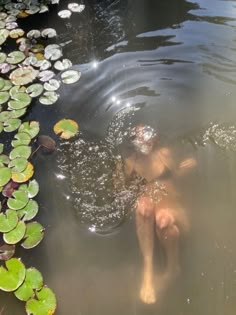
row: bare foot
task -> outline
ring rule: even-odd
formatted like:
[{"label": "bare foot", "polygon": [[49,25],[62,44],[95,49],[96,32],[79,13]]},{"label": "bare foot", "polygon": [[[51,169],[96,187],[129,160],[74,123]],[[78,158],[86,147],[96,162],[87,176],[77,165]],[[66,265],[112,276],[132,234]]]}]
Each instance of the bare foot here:
[{"label": "bare foot", "polygon": [[151,276],[148,274],[144,275],[144,276],[140,292],[140,297],[141,301],[145,303],[146,304],[152,304],[156,302],[155,291],[153,284],[153,281]]}]

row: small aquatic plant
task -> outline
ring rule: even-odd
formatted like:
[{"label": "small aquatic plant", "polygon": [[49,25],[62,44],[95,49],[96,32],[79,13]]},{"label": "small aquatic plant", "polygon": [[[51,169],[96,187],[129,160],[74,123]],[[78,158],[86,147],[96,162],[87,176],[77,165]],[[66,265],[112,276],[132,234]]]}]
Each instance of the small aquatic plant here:
[{"label": "small aquatic plant", "polygon": [[[27,32],[18,25],[19,20],[35,14],[42,14],[48,11],[51,5],[58,4],[59,0],[32,1],[28,0],[0,0],[0,86],[0,133],[8,133],[11,138],[10,146],[0,142],[0,191],[1,195],[0,212],[0,232],[3,240],[0,246],[0,260],[6,263],[0,265],[0,289],[7,292],[13,292],[18,299],[26,303],[26,313],[36,315],[51,315],[55,313],[56,307],[56,297],[52,290],[44,285],[43,277],[39,271],[32,267],[27,269],[20,258],[14,257],[16,245],[27,249],[31,249],[40,243],[44,235],[44,227],[34,219],[39,211],[39,205],[35,199],[40,189],[38,182],[33,178],[34,173],[32,145],[37,140],[38,145],[48,152],[52,152],[55,148],[55,141],[47,136],[39,135],[40,127],[40,121],[21,121],[29,109],[33,99],[37,98],[42,105],[51,105],[57,102],[59,95],[57,91],[62,83],[69,84],[75,83],[80,79],[81,73],[76,70],[71,70],[72,64],[69,59],[63,59],[62,45],[51,42],[57,38],[57,31],[52,28],[46,28],[42,30],[33,29]],[[68,119],[61,119],[54,127],[54,132],[62,138],[67,139],[72,137],[78,133],[78,125],[75,121]],[[79,13],[84,10],[84,6],[77,3],[70,3],[67,8],[58,12],[59,17],[67,18],[73,13]],[[10,42],[10,53],[7,46]],[[46,44],[50,38],[50,45]]]}]

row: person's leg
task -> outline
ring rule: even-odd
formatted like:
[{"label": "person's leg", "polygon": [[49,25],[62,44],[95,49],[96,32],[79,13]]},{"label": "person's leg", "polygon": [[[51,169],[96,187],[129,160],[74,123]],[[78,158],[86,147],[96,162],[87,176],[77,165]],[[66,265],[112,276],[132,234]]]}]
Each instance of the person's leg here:
[{"label": "person's leg", "polygon": [[137,201],[136,210],[136,229],[140,247],[143,258],[143,262],[144,264],[142,282],[140,292],[140,298],[143,302],[148,304],[155,303],[156,299],[155,295],[153,273],[153,260],[154,238],[154,205],[151,199],[145,196],[141,196]]}]

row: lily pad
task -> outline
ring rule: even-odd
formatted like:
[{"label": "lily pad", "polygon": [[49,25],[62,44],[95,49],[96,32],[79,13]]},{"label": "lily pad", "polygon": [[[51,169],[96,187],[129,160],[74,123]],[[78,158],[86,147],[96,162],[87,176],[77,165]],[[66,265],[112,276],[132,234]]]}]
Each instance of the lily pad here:
[{"label": "lily pad", "polygon": [[4,144],[2,143],[0,143],[0,153],[1,155],[4,149]]},{"label": "lily pad", "polygon": [[36,39],[41,37],[41,32],[38,30],[30,30],[27,34],[27,38],[32,39]]},{"label": "lily pad", "polygon": [[58,12],[58,16],[61,18],[65,19],[66,18],[70,18],[71,16],[71,11],[69,10],[62,10]]},{"label": "lily pad", "polygon": [[56,30],[52,28],[47,28],[42,31],[41,32],[42,37],[48,38],[52,38],[57,36]]},{"label": "lily pad", "polygon": [[4,80],[5,82],[4,81],[5,84],[3,88],[2,87],[1,91],[7,91],[11,89],[12,85],[11,81],[9,80]]},{"label": "lily pad", "polygon": [[9,72],[12,68],[13,67],[9,64],[7,63],[4,63],[0,64],[0,72],[3,74],[5,74]]},{"label": "lily pad", "polygon": [[32,121],[30,122],[24,122],[20,127],[18,131],[20,132],[24,132],[29,134],[31,136],[31,140],[32,139],[37,136],[37,135],[39,132],[39,123],[36,121]]},{"label": "lily pad", "polygon": [[4,112],[0,112],[0,122],[3,122],[11,118],[11,112],[9,111],[2,111]]},{"label": "lily pad", "polygon": [[60,81],[59,81],[55,79],[51,79],[51,81],[50,79],[48,83],[47,81],[44,85],[44,89],[47,91],[55,91],[59,89],[60,85]]},{"label": "lily pad", "polygon": [[37,97],[42,94],[43,90],[43,88],[42,84],[37,83],[30,85],[26,90],[26,91],[30,96],[31,97]]},{"label": "lily pad", "polygon": [[21,172],[18,172],[12,173],[12,180],[18,183],[23,183],[27,181],[32,177],[34,173],[34,168],[33,166],[29,161],[25,170]]},{"label": "lily pad", "polygon": [[2,186],[6,185],[9,181],[11,177],[11,170],[9,168],[5,167],[0,167],[0,186]]},{"label": "lily pad", "polygon": [[56,70],[61,71],[69,69],[71,66],[72,68],[72,62],[68,59],[64,59],[61,61],[59,60],[55,62],[54,67]]},{"label": "lily pad", "polygon": [[22,132],[20,132],[15,135],[15,138],[11,143],[13,147],[24,146],[28,146],[29,142],[30,144],[31,139],[30,135],[28,133]]},{"label": "lily pad", "polygon": [[20,29],[21,28],[17,28],[15,29],[10,31],[10,32],[9,36],[14,39],[21,37],[24,35],[24,30]]},{"label": "lily pad", "polygon": [[9,35],[9,31],[6,29],[1,29],[0,32],[0,45],[1,45],[5,42]]},{"label": "lily pad", "polygon": [[26,230],[26,225],[23,221],[19,221],[14,229],[9,232],[3,234],[3,238],[4,242],[11,245],[16,244],[22,240],[25,234]]},{"label": "lily pad", "polygon": [[40,243],[43,238],[44,234],[44,229],[42,225],[37,222],[31,222],[26,225],[26,232],[24,238],[25,239],[23,243],[21,245],[23,248],[28,249],[32,248],[36,246]]},{"label": "lily pad", "polygon": [[5,244],[1,246],[0,247],[0,260],[4,260],[6,261],[8,260],[14,255],[15,251],[15,245],[11,245]]},{"label": "lily pad", "polygon": [[81,72],[79,71],[73,70],[70,70],[63,72],[61,75],[62,82],[66,84],[72,84],[76,82],[80,79],[81,76]]},{"label": "lily pad", "polygon": [[14,86],[10,89],[10,93],[9,91],[11,97],[14,99],[16,98],[18,93],[25,93],[26,89],[24,86]]},{"label": "lily pad", "polygon": [[9,167],[11,168],[13,173],[18,173],[24,171],[26,169],[28,161],[24,158],[19,157],[15,159],[10,162],[8,166]]},{"label": "lily pad", "polygon": [[1,90],[0,95],[0,105],[6,103],[9,99],[10,96],[8,92],[7,91],[3,91],[3,93]]},{"label": "lily pad", "polygon": [[23,64],[27,66],[31,66],[30,65],[34,66],[37,62],[38,61],[36,57],[33,55],[32,55],[28,57],[24,60]]},{"label": "lily pad", "polygon": [[44,70],[46,71],[39,72],[38,77],[39,77],[40,81],[44,82],[48,81],[53,78],[55,74],[54,72],[49,70]]},{"label": "lily pad", "polygon": [[10,161],[9,157],[7,155],[1,154],[0,157],[0,163],[3,165],[8,165],[8,164]]},{"label": "lily pad", "polygon": [[35,291],[35,290],[38,291],[43,287],[43,278],[40,272],[35,268],[30,268],[26,270],[26,275],[25,280],[23,283],[14,293],[17,298],[22,301],[28,301],[29,299],[34,297]]},{"label": "lily pad", "polygon": [[11,117],[14,118],[19,118],[23,116],[26,112],[26,108],[21,108],[23,109],[16,110],[12,110],[11,113]]},{"label": "lily pad", "polygon": [[38,66],[42,72],[43,71],[44,71],[50,68],[51,66],[51,62],[47,60],[41,60],[34,66]]},{"label": "lily pad", "polygon": [[72,138],[74,136],[78,133],[79,128],[78,124],[74,120],[68,119],[63,119],[59,121],[59,122],[55,124],[53,129],[55,133],[55,134],[59,134],[61,138],[66,139]]},{"label": "lily pad", "polygon": [[[10,22],[6,23],[6,24],[5,28],[8,30],[12,30],[17,28],[18,27],[18,23],[16,22]],[[14,11],[15,15],[17,15],[19,11],[17,12],[18,11]],[[13,11],[11,11],[11,14],[13,14]]]},{"label": "lily pad", "polygon": [[45,47],[45,57],[46,59],[54,61],[54,60],[58,60],[62,55],[61,47],[59,45],[55,44],[52,44]]},{"label": "lily pad", "polygon": [[68,9],[72,11],[73,12],[80,13],[85,9],[85,5],[76,3],[69,3],[68,5]]},{"label": "lily pad", "polygon": [[21,62],[25,59],[25,54],[23,52],[19,51],[14,51],[10,53],[9,53],[7,58],[6,61],[11,64],[17,64]]},{"label": "lily pad", "polygon": [[6,267],[5,269],[2,265],[0,268],[0,289],[7,292],[11,292],[16,290],[23,282],[24,281],[26,272],[24,264],[18,259],[14,258],[9,259],[11,260],[6,261]]},{"label": "lily pad", "polygon": [[37,315],[43,315],[48,314],[52,315],[55,313],[56,305],[56,299],[55,295],[52,291],[52,290],[46,287],[44,287],[41,291],[37,292],[36,291],[36,295],[35,299],[31,299],[26,302],[26,310],[28,314]]},{"label": "lily pad", "polygon": [[19,157],[22,158],[28,159],[31,154],[31,149],[32,151],[31,147],[23,145],[15,147],[10,153],[9,156],[11,160],[12,160]]},{"label": "lily pad", "polygon": [[1,52],[0,53],[0,63],[4,63],[6,59],[7,55],[5,53]]},{"label": "lily pad", "polygon": [[44,92],[42,96],[39,98],[39,102],[44,105],[51,105],[55,103],[58,99],[59,95],[53,91],[49,91],[51,92]]},{"label": "lily pad", "polygon": [[0,90],[2,90],[4,88],[5,84],[5,80],[2,78],[0,78]]},{"label": "lily pad", "polygon": [[0,232],[8,232],[14,229],[16,226],[18,222],[18,216],[16,211],[14,210],[8,209],[4,215],[4,213],[0,213]]},{"label": "lily pad", "polygon": [[25,85],[32,82],[34,80],[35,80],[38,74],[38,70],[36,70],[32,67],[30,66],[26,66],[24,67],[18,68],[15,70],[10,74],[10,78],[13,84],[16,85]]},{"label": "lily pad", "polygon": [[12,132],[19,128],[19,127],[21,124],[21,120],[17,118],[13,118],[8,120],[4,123],[4,131],[7,132]]},{"label": "lily pad", "polygon": [[8,104],[11,109],[19,110],[20,109],[27,107],[31,102],[31,97],[26,93],[17,93],[14,97],[14,99],[9,101]]},{"label": "lily pad", "polygon": [[14,198],[9,198],[7,202],[7,205],[10,209],[15,210],[19,210],[25,207],[27,204],[29,200],[28,195],[26,192],[19,190],[15,191],[14,192],[12,195]]},{"label": "lily pad", "polygon": [[17,214],[20,219],[22,219],[22,221],[29,221],[31,220],[37,215],[39,207],[37,202],[34,200],[30,199],[27,205],[22,209],[17,211]]},{"label": "lily pad", "polygon": [[38,194],[39,190],[39,186],[38,182],[34,179],[35,180],[30,181],[28,185],[28,196],[29,198],[33,198]]}]

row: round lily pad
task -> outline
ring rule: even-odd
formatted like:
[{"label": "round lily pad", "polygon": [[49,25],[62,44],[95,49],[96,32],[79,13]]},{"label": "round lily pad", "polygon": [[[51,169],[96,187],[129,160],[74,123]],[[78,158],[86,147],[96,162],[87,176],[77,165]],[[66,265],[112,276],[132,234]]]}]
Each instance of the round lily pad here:
[{"label": "round lily pad", "polygon": [[27,34],[27,38],[31,39],[35,38],[33,39],[36,39],[41,37],[41,32],[38,30],[30,30]]},{"label": "round lily pad", "polygon": [[46,71],[39,72],[38,77],[39,77],[40,81],[44,82],[48,81],[53,78],[55,74],[54,72],[49,70],[44,70]]},{"label": "round lily pad", "polygon": [[32,55],[28,57],[24,60],[23,64],[27,66],[31,66],[30,65],[34,66],[37,62],[38,61],[36,57],[33,55]]},{"label": "round lily pad", "polygon": [[45,51],[45,58],[49,60],[53,60],[51,61],[58,60],[61,56],[62,58],[62,52],[60,46],[56,44],[54,44],[46,46]]},{"label": "round lily pad", "polygon": [[5,244],[1,246],[0,247],[0,260],[4,260],[6,261],[8,260],[14,255],[15,251],[15,245],[11,245]]},{"label": "round lily pad", "polygon": [[51,105],[55,103],[58,99],[59,95],[53,91],[44,92],[42,96],[39,98],[39,102],[44,105]]},{"label": "round lily pad", "polygon": [[30,85],[26,90],[26,91],[30,96],[31,97],[37,97],[42,94],[43,90],[43,88],[42,84],[37,83]]},{"label": "round lily pad", "polygon": [[7,204],[8,207],[13,210],[19,210],[25,207],[27,204],[29,200],[28,195],[26,192],[18,190],[15,190],[12,195],[15,198],[12,198],[12,197],[8,199]]},{"label": "round lily pad", "polygon": [[72,84],[76,82],[80,79],[81,76],[81,72],[79,71],[73,70],[70,70],[63,72],[61,75],[62,82],[66,84]]},{"label": "round lily pad", "polygon": [[2,92],[1,90],[0,95],[0,105],[5,103],[9,100],[9,96],[10,98],[9,92],[5,91]]},{"label": "round lily pad", "polygon": [[5,74],[9,72],[12,68],[13,67],[9,64],[7,63],[4,63],[0,64],[0,72],[3,74]]},{"label": "round lily pad", "polygon": [[65,19],[66,18],[70,18],[71,14],[71,11],[69,10],[62,10],[58,12],[58,16],[61,18]]},{"label": "round lily pad", "polygon": [[3,234],[3,238],[5,243],[12,245],[12,244],[16,244],[23,239],[24,236],[26,231],[26,225],[23,221],[19,221],[14,229],[9,232]]},{"label": "round lily pad", "polygon": [[2,78],[0,78],[0,90],[2,90],[4,88],[5,84],[5,80]]},{"label": "round lily pad", "polygon": [[38,194],[39,190],[39,186],[38,182],[34,179],[35,180],[30,181],[28,185],[28,196],[29,198],[33,198]]},{"label": "round lily pad", "polygon": [[23,145],[15,147],[10,153],[9,156],[11,160],[12,160],[19,157],[22,158],[28,159],[31,153],[31,147]]},{"label": "round lily pad", "polygon": [[57,35],[56,30],[52,28],[47,28],[42,31],[41,32],[42,37],[51,38],[58,36]]},{"label": "round lily pad", "polygon": [[37,136],[37,135],[39,132],[39,123],[36,121],[31,121],[29,122],[24,122],[20,127],[18,131],[20,132],[24,132],[29,134],[31,136],[31,140],[32,139]]},{"label": "round lily pad", "polygon": [[38,70],[36,70],[32,67],[30,66],[26,66],[24,67],[18,68],[15,70],[10,74],[10,78],[13,84],[16,85],[25,85],[32,82],[37,76],[38,74]]},{"label": "round lily pad", "polygon": [[0,167],[0,186],[5,186],[3,185],[7,184],[11,177],[11,170],[9,168],[5,167]]},{"label": "round lily pad", "polygon": [[43,238],[44,234],[44,229],[42,225],[37,222],[31,222],[26,224],[26,232],[24,238],[25,239],[23,243],[21,245],[23,248],[28,249],[32,248],[36,246],[40,243]]},{"label": "round lily pad", "polygon": [[31,139],[30,135],[28,133],[22,132],[20,132],[15,135],[15,138],[11,143],[13,147],[24,146],[28,146],[29,142],[30,144]]},{"label": "round lily pad", "polygon": [[74,120],[68,119],[62,119],[57,123],[55,124],[53,129],[55,133],[60,135],[60,137],[64,139],[68,139],[74,136],[78,133],[79,128],[78,124]]},{"label": "round lily pad", "polygon": [[33,299],[28,300],[26,303],[26,310],[28,314],[37,315],[43,315],[48,314],[52,315],[55,313],[56,305],[56,298],[54,294],[50,288],[44,287],[41,291],[37,292],[36,290],[36,297]]},{"label": "round lily pad", "polygon": [[3,122],[11,118],[11,112],[9,111],[2,111],[4,112],[0,112],[0,122]]},{"label": "round lily pad", "polygon": [[3,154],[1,154],[0,157],[0,163],[4,165],[8,165],[8,164],[10,161],[8,156]]},{"label": "round lily pad", "polygon": [[0,45],[1,45],[5,42],[9,35],[9,31],[6,29],[1,29],[0,32]]},{"label": "round lily pad", "polygon": [[4,149],[4,144],[2,143],[0,143],[0,153],[1,155]]},{"label": "round lily pad", "polygon": [[18,93],[16,94],[15,94],[14,98],[8,102],[9,107],[16,110],[21,109],[28,106],[31,102],[31,97],[26,93]]},{"label": "round lily pad", "polygon": [[9,36],[14,39],[21,37],[24,35],[24,30],[20,29],[21,28],[17,28],[15,29],[10,31],[10,32]]},{"label": "round lily pad", "polygon": [[59,81],[55,79],[52,79],[48,81],[49,82],[44,83],[44,89],[47,91],[55,91],[59,89],[60,85],[60,81]]},{"label": "round lily pad", "polygon": [[27,166],[24,171],[20,172],[18,172],[12,173],[12,180],[17,183],[23,183],[27,181],[32,177],[34,173],[34,169],[33,165],[29,162],[28,161]]},{"label": "round lily pad", "polygon": [[1,90],[2,91],[7,91],[11,89],[12,85],[11,81],[9,80],[4,80],[5,85],[4,86]]},{"label": "round lily pad", "polygon": [[[4,63],[6,59],[7,55],[5,53],[1,52],[0,53],[0,63]],[[2,80],[3,80],[3,79],[2,78]]]},{"label": "round lily pad", "polygon": [[26,112],[26,108],[21,108],[23,109],[16,110],[12,110],[11,113],[11,117],[14,118],[19,118],[23,116]]},{"label": "round lily pad", "polygon": [[14,210],[8,209],[4,215],[4,213],[0,213],[0,232],[8,232],[14,229],[16,226],[18,222],[18,216],[16,211]]},{"label": "round lily pad", "polygon": [[37,215],[39,207],[37,202],[34,200],[30,199],[27,205],[22,209],[17,211],[17,214],[20,219],[22,219],[22,221],[29,221],[31,220]]},{"label": "round lily pad", "polygon": [[14,131],[19,128],[19,127],[21,124],[21,120],[17,118],[13,118],[8,120],[4,123],[4,131],[6,132],[10,132]]},{"label": "round lily pad", "polygon": [[72,62],[68,59],[62,59],[64,60],[59,61],[61,60],[56,61],[54,65],[54,68],[59,71],[61,71],[69,69],[71,66],[72,68]]},{"label": "round lily pad", "polygon": [[26,160],[28,159],[18,157],[18,158],[12,160],[8,165],[8,167],[12,168],[12,172],[14,173],[18,172],[17,173],[24,171],[26,169],[28,161]]},{"label": "round lily pad", "polygon": [[23,283],[14,293],[17,298],[22,301],[26,301],[34,297],[35,291],[35,290],[39,291],[43,286],[43,278],[40,272],[35,268],[30,268],[26,270],[26,275],[25,280]]},{"label": "round lily pad", "polygon": [[7,292],[11,292],[16,290],[23,282],[24,281],[26,272],[24,264],[18,259],[14,258],[9,259],[11,260],[6,261],[6,267],[5,269],[2,265],[0,268],[0,289]]},{"label": "round lily pad", "polygon": [[[16,22],[10,22],[6,23],[6,24],[5,28],[8,30],[12,30],[18,27],[18,23]],[[16,14],[17,16],[17,13],[18,12],[14,11]],[[11,14],[13,14],[13,11],[11,11]]]},{"label": "round lily pad", "polygon": [[73,12],[79,13],[83,11],[85,9],[85,5],[76,3],[69,3],[68,5],[68,9],[72,11]]},{"label": "round lily pad", "polygon": [[6,61],[11,64],[17,64],[21,62],[25,59],[25,54],[23,52],[19,51],[14,51],[10,53],[9,53],[7,57]]},{"label": "round lily pad", "polygon": [[47,60],[41,60],[37,62],[39,63],[35,65],[37,66],[38,65],[41,71],[43,71],[49,69],[51,66],[51,62]]},{"label": "round lily pad", "polygon": [[9,92],[11,97],[14,99],[16,98],[18,93],[24,93],[26,92],[26,88],[23,86],[13,86],[10,90]]}]

